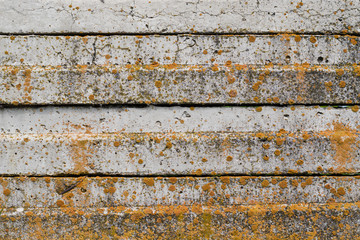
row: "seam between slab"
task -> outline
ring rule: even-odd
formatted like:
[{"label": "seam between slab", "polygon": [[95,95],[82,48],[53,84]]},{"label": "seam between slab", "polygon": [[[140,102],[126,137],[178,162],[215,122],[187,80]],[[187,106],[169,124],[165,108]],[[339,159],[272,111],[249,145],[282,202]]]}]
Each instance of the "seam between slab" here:
[{"label": "seam between slab", "polygon": [[138,32],[134,33],[130,32],[117,32],[111,33],[89,32],[79,32],[57,33],[44,32],[38,33],[6,33],[0,32],[0,36],[115,36],[119,35],[128,36],[140,36],[138,35],[147,36],[177,36],[181,35],[200,36],[207,36],[211,35],[222,36],[241,36],[254,35],[269,36],[273,36],[285,34],[297,35],[322,36],[331,36],[335,35],[344,36],[360,36],[360,31],[359,33],[355,32],[346,33],[338,32],[233,32],[235,33],[227,32],[220,33],[216,32],[194,33],[188,32],[168,33],[152,32],[154,33],[142,32]]},{"label": "seam between slab", "polygon": [[84,108],[88,107],[115,108],[123,107],[126,108],[145,108],[153,106],[156,107],[200,107],[204,108],[219,107],[257,107],[261,106],[268,107],[306,107],[317,106],[321,108],[331,107],[334,108],[350,108],[353,106],[359,105],[360,103],[343,104],[339,103],[331,103],[333,104],[318,102],[313,103],[305,103],[286,104],[258,103],[197,103],[174,103],[170,104],[166,103],[152,104],[134,103],[128,104],[130,103],[87,103],[75,104],[71,103],[69,104],[65,103],[59,104],[57,103],[53,104],[49,103],[41,104],[34,103],[28,104],[0,104],[0,108],[32,108],[55,107],[61,107],[68,108],[75,107]]},{"label": "seam between slab", "polygon": [[39,178],[43,178],[47,177],[54,178],[77,178],[81,177],[94,178],[107,178],[112,177],[127,178],[156,178],[158,177],[162,178],[173,177],[184,178],[188,177],[205,178],[235,177],[259,177],[257,178],[266,177],[355,177],[360,176],[360,171],[355,173],[333,173],[325,174],[327,173],[322,174],[318,173],[298,173],[300,174],[292,173],[286,173],[274,174],[270,173],[268,174],[264,173],[244,174],[217,174],[211,175],[213,174],[204,174],[200,175],[192,174],[147,174],[149,175],[135,174],[131,175],[131,174],[126,175],[124,174],[101,174],[97,173],[91,174],[92,173],[82,174],[68,174],[44,175],[39,175],[33,174],[29,175],[13,174],[0,174],[0,177],[24,177],[33,178],[31,177]]}]

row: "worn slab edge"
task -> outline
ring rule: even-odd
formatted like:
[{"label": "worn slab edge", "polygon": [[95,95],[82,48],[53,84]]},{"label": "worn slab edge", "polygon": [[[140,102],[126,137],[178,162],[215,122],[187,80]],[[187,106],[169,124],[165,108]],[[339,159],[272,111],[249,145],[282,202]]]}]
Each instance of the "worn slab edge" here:
[{"label": "worn slab edge", "polygon": [[305,204],[236,206],[232,205],[225,206],[193,204],[195,205],[187,207],[179,205],[131,208],[114,206],[110,208],[71,208],[52,209],[48,208],[8,209],[0,215],[0,239],[104,239],[223,239],[335,239],[359,239],[360,219],[359,203],[328,203],[326,204]]},{"label": "worn slab edge", "polygon": [[233,0],[229,1],[216,0],[208,1],[193,1],[155,0],[151,1],[143,0],[134,1],[126,0],[120,1],[112,0],[100,1],[90,0],[86,1],[77,0],[70,3],[57,0],[36,1],[30,0],[17,0],[15,1],[2,1],[0,8],[0,33],[7,33],[112,33],[166,33],[183,32],[192,33],[196,32],[203,33],[211,32],[224,33],[263,32],[330,32],[334,33],[349,32],[358,33],[360,28],[359,1],[331,1],[304,0],[300,2],[255,0],[241,2]]},{"label": "worn slab edge", "polygon": [[360,124],[358,108],[330,108],[293,106],[295,107],[211,107],[192,108],[186,107],[109,108],[75,107],[5,108],[0,110],[0,157],[4,163],[0,167],[0,174],[9,176],[20,175],[40,176],[45,175],[90,174],[119,175],[173,175],[248,174],[355,174],[359,172],[360,151],[359,132]]},{"label": "worn slab edge", "polygon": [[58,104],[224,104],[257,104],[261,103],[274,104],[347,104],[360,102],[360,92],[357,86],[360,76],[359,37],[289,35],[232,36],[150,36],[70,37],[48,36],[44,37],[32,36],[0,37],[0,46],[5,50],[0,53],[0,63],[1,89],[0,103],[8,105],[31,104],[35,105]]}]

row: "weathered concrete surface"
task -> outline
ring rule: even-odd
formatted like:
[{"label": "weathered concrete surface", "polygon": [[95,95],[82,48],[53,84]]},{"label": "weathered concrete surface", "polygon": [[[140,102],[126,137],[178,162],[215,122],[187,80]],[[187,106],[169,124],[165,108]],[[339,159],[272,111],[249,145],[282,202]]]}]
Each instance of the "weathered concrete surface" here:
[{"label": "weathered concrete surface", "polygon": [[20,209],[9,209],[0,216],[0,225],[4,230],[0,232],[0,239],[147,239],[345,239],[357,239],[360,234],[360,216],[359,203],[341,204],[327,203],[325,204],[301,204],[279,205],[224,206],[195,205],[191,207],[177,206],[166,206],[131,208],[122,207],[102,208],[68,208],[64,207],[59,210],[50,208]]},{"label": "weathered concrete surface", "polygon": [[202,1],[168,0],[139,0],[135,1],[125,0],[120,1],[112,0],[76,0],[71,2],[56,0],[20,0],[8,1],[2,0],[0,6],[0,33],[72,33],[76,32],[97,33],[163,33],[184,32],[191,33],[198,32],[202,33],[213,32],[225,33],[258,32],[339,32],[347,31],[352,32],[360,32],[360,2],[356,0],[343,0],[339,1],[327,0],[304,0],[297,2],[282,0],[273,1],[265,0],[256,1],[252,0],[247,1],[223,0]]},{"label": "weathered concrete surface", "polygon": [[235,103],[239,104],[258,103],[288,104],[295,103],[318,104],[335,104],[360,103],[360,91],[357,86],[360,79],[359,37],[349,36],[326,36],[284,35],[220,36],[118,36],[96,37],[34,36],[8,36],[0,38],[0,76],[2,80],[0,84],[0,104],[117,104],[130,103],[179,104]]},{"label": "weathered concrete surface", "polygon": [[217,239],[227,236],[237,239],[247,238],[260,239],[278,238],[283,239],[315,238],[326,239],[334,238],[341,239],[356,239],[359,234],[359,216],[360,198],[359,189],[360,179],[356,177],[243,177],[195,178],[190,177],[174,178],[46,178],[1,178],[1,188],[7,195],[1,194],[3,210],[0,216],[1,237],[5,239],[77,238],[92,239],[127,239],[131,238],[154,239],[184,238],[191,239]]},{"label": "weathered concrete surface", "polygon": [[94,174],[147,175],[252,174],[311,174],[358,173],[360,169],[360,157],[359,134],[360,122],[358,106],[342,108],[303,107],[208,107],[194,108],[184,107],[108,108],[75,107],[4,108],[0,110],[0,157],[3,163],[0,167],[0,175],[37,175]]}]

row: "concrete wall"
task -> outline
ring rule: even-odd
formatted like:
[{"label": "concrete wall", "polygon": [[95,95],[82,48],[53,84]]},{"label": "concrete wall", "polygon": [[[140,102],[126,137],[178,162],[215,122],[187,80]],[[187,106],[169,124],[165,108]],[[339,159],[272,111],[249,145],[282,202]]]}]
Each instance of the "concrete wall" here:
[{"label": "concrete wall", "polygon": [[239,1],[109,0],[75,0],[70,2],[54,0],[17,0],[0,2],[0,239],[358,239],[360,235],[360,100],[360,0],[304,0],[300,2],[258,0]]}]

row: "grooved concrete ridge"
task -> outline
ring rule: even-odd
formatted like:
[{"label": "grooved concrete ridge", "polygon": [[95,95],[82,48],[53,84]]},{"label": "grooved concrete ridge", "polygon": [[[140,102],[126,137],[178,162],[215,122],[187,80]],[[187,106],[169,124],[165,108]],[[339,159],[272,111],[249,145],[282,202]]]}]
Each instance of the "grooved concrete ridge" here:
[{"label": "grooved concrete ridge", "polygon": [[304,0],[300,1],[270,0],[227,1],[223,0],[118,0],[75,0],[71,1],[49,0],[0,0],[0,239],[360,239],[360,87],[360,0]]}]

